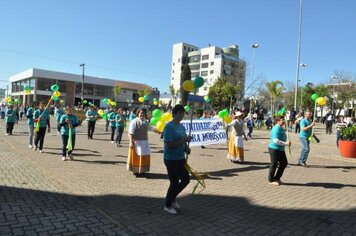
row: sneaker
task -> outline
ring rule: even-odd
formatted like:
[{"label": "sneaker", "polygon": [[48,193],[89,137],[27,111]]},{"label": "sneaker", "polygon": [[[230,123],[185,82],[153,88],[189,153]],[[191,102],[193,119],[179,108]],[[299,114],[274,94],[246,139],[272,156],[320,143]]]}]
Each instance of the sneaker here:
[{"label": "sneaker", "polygon": [[42,150],[39,150],[39,153],[42,153]]},{"label": "sneaker", "polygon": [[284,182],[280,180],[277,180],[278,184],[280,185],[284,184]]},{"label": "sneaker", "polygon": [[302,166],[307,167],[309,166],[305,163],[307,162],[305,162],[301,164]]},{"label": "sneaker", "polygon": [[177,201],[173,201],[175,202],[172,202],[172,207],[176,209],[180,209],[180,206]]},{"label": "sneaker", "polygon": [[116,143],[114,142],[116,141],[111,141],[112,144]]},{"label": "sneaker", "polygon": [[62,161],[65,161],[66,159],[66,157],[64,156],[62,156]]},{"label": "sneaker", "polygon": [[33,146],[31,145],[27,146],[31,149]]},{"label": "sneaker", "polygon": [[74,155],[70,154],[69,155],[70,160],[73,160],[73,156]]},{"label": "sneaker", "polygon": [[268,183],[272,185],[279,186],[280,185],[279,182],[275,181],[273,181],[271,182]]},{"label": "sneaker", "polygon": [[6,132],[6,136],[9,136],[8,132],[7,134]]},{"label": "sneaker", "polygon": [[168,212],[168,213],[173,215],[177,214],[177,211],[172,207],[164,207],[164,211]]}]

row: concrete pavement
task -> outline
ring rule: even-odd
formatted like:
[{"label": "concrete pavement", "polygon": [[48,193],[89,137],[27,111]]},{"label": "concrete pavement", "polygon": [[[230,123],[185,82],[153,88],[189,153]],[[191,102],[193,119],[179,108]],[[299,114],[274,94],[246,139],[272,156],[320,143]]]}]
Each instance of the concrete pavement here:
[{"label": "concrete pavement", "polygon": [[290,134],[292,143],[292,156],[288,156],[289,165],[283,177],[284,186],[270,186],[267,181],[269,158],[267,147],[269,140],[269,131],[254,130],[253,139],[245,143],[246,155],[244,164],[233,164],[226,158],[227,150],[225,145],[215,145],[202,149],[198,147],[193,148],[189,162],[194,169],[207,173],[206,182],[207,188],[199,194],[191,195],[195,180],[183,191],[178,200],[182,208],[177,216],[172,216],[163,211],[164,197],[169,184],[162,158],[162,143],[156,134],[149,135],[152,150],[151,163],[151,172],[143,178],[137,178],[125,169],[128,144],[126,131],[123,137],[123,146],[119,148],[109,142],[110,134],[103,131],[103,123],[98,123],[93,140],[88,140],[85,134],[86,124],[78,128],[76,147],[74,153],[74,161],[61,161],[61,137],[53,133],[47,134],[42,154],[28,148],[25,120],[15,127],[13,136],[4,136],[4,121],[0,120],[0,139],[2,143],[0,183],[0,231],[0,235],[29,234],[56,234],[76,235],[80,234],[111,235],[287,235],[356,235],[356,161],[339,157],[335,143],[335,135],[325,135],[321,126],[317,126],[316,131],[322,140],[320,144],[313,143],[308,163],[310,168],[295,166],[300,152],[300,144],[296,134]]}]

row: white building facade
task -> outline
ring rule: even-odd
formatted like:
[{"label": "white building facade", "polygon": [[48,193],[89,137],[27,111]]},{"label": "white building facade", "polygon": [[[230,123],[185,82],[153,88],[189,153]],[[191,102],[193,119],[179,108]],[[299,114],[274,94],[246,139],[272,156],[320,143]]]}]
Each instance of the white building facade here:
[{"label": "white building facade", "polygon": [[231,84],[236,85],[240,85],[244,91],[246,72],[246,62],[239,58],[239,50],[237,45],[232,45],[225,48],[221,48],[209,45],[208,47],[203,48],[199,48],[193,45],[185,43],[178,43],[173,45],[172,62],[171,79],[170,84],[173,85],[176,92],[181,86],[180,82],[181,72],[181,68],[183,64],[188,64],[190,68],[192,80],[193,79],[198,76],[204,78],[205,82],[203,86],[197,91],[197,95],[204,96],[208,94],[210,88],[218,78],[226,77]]}]

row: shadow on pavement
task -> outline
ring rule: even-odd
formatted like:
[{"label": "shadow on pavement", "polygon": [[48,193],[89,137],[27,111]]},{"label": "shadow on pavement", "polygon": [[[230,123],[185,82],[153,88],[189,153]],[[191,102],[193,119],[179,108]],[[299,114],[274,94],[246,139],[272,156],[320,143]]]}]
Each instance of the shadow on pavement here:
[{"label": "shadow on pavement", "polygon": [[75,159],[73,161],[86,163],[89,164],[108,164],[115,165],[120,163],[125,164],[126,164],[126,160],[125,162],[121,161],[114,161],[96,160],[91,161],[87,160]]},{"label": "shadow on pavement", "polygon": [[282,185],[293,186],[298,186],[317,187],[321,187],[329,189],[340,189],[346,187],[356,187],[356,185],[345,184],[333,183],[319,183],[314,182],[310,183],[306,183],[304,184],[296,183],[285,183]]},{"label": "shadow on pavement", "polygon": [[[96,221],[103,218],[108,219],[121,230],[125,230],[130,235],[236,235],[301,235],[305,234],[314,235],[322,235],[337,234],[354,235],[356,231],[356,208],[348,211],[336,210],[287,209],[288,205],[281,209],[255,205],[244,198],[238,197],[215,195],[184,195],[178,199],[181,206],[178,215],[170,215],[163,210],[164,202],[164,196],[160,198],[137,196],[117,195],[79,196],[25,189],[1,186],[0,190],[1,210],[5,219],[11,219],[8,224],[0,223],[1,232],[9,231],[9,228],[21,224],[18,233],[26,234],[35,230],[50,234],[54,230],[59,230],[51,224],[60,224],[62,231],[58,233],[69,232],[73,234],[85,233],[81,230],[89,230],[89,232],[98,227]],[[36,221],[35,228],[30,223],[30,219]],[[61,223],[52,223],[51,218],[55,219]],[[89,210],[91,218],[87,221],[88,215]],[[92,214],[98,215],[93,219]],[[30,213],[30,217],[25,216]],[[114,226],[110,226],[111,231]]]}]

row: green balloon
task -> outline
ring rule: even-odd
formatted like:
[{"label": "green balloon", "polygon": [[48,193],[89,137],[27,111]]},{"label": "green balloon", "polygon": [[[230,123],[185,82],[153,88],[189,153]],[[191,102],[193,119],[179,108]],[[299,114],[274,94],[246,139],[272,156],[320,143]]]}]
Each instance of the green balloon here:
[{"label": "green balloon", "polygon": [[316,101],[318,98],[319,97],[318,94],[315,93],[311,95],[311,99],[314,101]]},{"label": "green balloon", "polygon": [[58,101],[58,97],[56,96],[52,96],[52,100],[54,101]]},{"label": "green balloon", "polygon": [[27,91],[31,90],[30,85],[29,87],[28,85],[24,87],[24,90]]},{"label": "green balloon", "polygon": [[223,111],[223,117],[227,116],[229,113],[228,109],[221,110]]},{"label": "green balloon", "polygon": [[155,126],[160,119],[160,117],[152,117],[150,121],[150,124],[154,126]]},{"label": "green balloon", "polygon": [[59,90],[59,86],[56,84],[55,84],[51,86],[51,91],[54,92],[58,91]]},{"label": "green balloon", "polygon": [[149,99],[149,95],[145,95],[144,97],[144,101],[147,101]]},{"label": "green balloon", "polygon": [[190,106],[186,105],[184,108],[186,112],[189,112],[190,110]]},{"label": "green balloon", "polygon": [[162,115],[162,113],[160,109],[155,109],[154,111],[153,109],[152,116],[155,117],[160,118]]},{"label": "green balloon", "polygon": [[103,103],[106,104],[108,103],[108,99],[106,97],[104,100],[103,98]]},{"label": "green balloon", "polygon": [[201,77],[196,77],[193,82],[195,88],[201,88],[199,87],[203,86],[204,82],[204,79]]},{"label": "green balloon", "polygon": [[221,118],[225,117],[224,116],[224,111],[222,110],[218,112],[218,116]]},{"label": "green balloon", "polygon": [[106,119],[107,117],[107,113],[103,113],[101,116],[101,118]]},{"label": "green balloon", "polygon": [[87,100],[83,100],[83,104],[87,104]]}]

